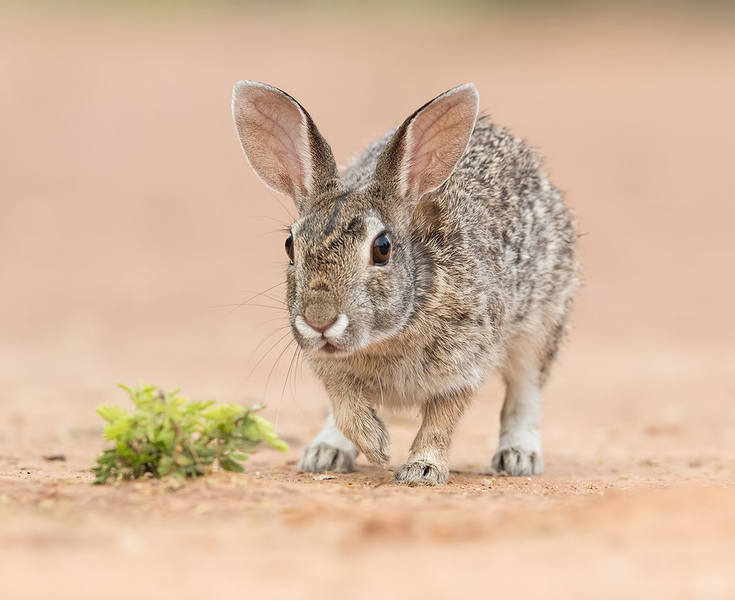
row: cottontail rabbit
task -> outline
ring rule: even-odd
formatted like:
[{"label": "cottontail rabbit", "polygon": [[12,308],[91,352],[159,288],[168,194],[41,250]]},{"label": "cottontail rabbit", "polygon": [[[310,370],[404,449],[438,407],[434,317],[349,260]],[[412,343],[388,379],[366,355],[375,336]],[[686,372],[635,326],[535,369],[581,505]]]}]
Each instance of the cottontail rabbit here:
[{"label": "cottontail rabbit", "polygon": [[395,481],[412,485],[444,484],[448,477],[448,450],[455,425],[473,395],[494,369],[500,372],[506,383],[499,443],[491,468],[514,476],[542,473],[539,393],[558,348],[576,284],[575,231],[560,194],[540,169],[540,159],[519,139],[478,115],[479,96],[474,84],[465,84],[443,93],[414,112],[402,125],[371,145],[341,174],[330,149],[305,109],[288,94],[264,83],[241,81],[233,89],[233,116],[243,149],[253,169],[267,186],[294,199],[299,215],[287,239],[287,302],[294,336],[329,394],[331,410],[324,428],[304,452],[299,468],[305,471],[350,471],[359,450],[372,462],[385,465],[390,457],[389,435],[373,407],[381,405],[420,406],[423,420],[406,462],[396,472]]}]

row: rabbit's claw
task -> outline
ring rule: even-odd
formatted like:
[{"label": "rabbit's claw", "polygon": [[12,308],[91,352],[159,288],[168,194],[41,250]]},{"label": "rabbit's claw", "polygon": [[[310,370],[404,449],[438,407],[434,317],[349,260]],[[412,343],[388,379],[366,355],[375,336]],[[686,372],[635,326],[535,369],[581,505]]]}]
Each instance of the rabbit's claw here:
[{"label": "rabbit's claw", "polygon": [[311,445],[306,447],[298,466],[298,470],[304,472],[320,473],[327,472],[339,472],[346,473],[354,471],[354,461],[356,453],[324,442],[316,442]]},{"label": "rabbit's claw", "polygon": [[504,474],[512,476],[522,476],[537,475],[543,473],[543,460],[540,443],[508,444],[501,439],[500,444],[492,460],[492,472],[500,474]]},{"label": "rabbit's claw", "polygon": [[416,486],[421,485],[428,486],[443,485],[448,481],[449,470],[447,466],[438,465],[424,460],[408,461],[400,467],[394,475],[393,482],[410,486]]},{"label": "rabbit's claw", "polygon": [[319,473],[328,471],[341,472],[350,472],[354,470],[354,462],[358,454],[358,449],[342,433],[337,427],[331,412],[322,429],[310,444],[305,448],[298,466],[299,471]]}]

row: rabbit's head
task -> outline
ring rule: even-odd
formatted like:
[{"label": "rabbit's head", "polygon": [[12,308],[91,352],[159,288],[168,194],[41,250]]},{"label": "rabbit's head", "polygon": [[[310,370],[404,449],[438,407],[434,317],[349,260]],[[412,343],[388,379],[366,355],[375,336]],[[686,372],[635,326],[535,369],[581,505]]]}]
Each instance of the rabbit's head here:
[{"label": "rabbit's head", "polygon": [[381,146],[373,174],[356,188],[342,180],[330,149],[305,109],[288,94],[266,84],[244,81],[235,85],[233,92],[233,114],[239,137],[250,164],[265,185],[292,198],[300,216],[292,225],[285,245],[289,263],[287,270],[287,300],[293,332],[301,348],[327,356],[348,354],[398,334],[416,310],[419,269],[427,270],[410,237],[412,216],[422,196],[445,183],[465,150],[476,121],[479,97],[473,84],[464,84],[439,96],[416,111]]}]

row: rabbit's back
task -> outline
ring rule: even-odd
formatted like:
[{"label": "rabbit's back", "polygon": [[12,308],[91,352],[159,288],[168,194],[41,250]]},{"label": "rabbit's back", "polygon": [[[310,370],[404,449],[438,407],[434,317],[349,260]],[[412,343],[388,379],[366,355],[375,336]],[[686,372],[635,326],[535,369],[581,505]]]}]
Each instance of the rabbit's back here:
[{"label": "rabbit's back", "polygon": [[526,319],[539,319],[543,314],[555,317],[568,303],[577,284],[575,247],[576,235],[570,213],[563,201],[561,193],[551,184],[541,166],[541,161],[535,151],[519,138],[514,137],[506,130],[481,118],[476,127],[467,150],[453,174],[439,193],[439,203],[447,205],[446,218],[455,223],[481,246],[503,289],[506,327],[511,330],[527,326]]}]

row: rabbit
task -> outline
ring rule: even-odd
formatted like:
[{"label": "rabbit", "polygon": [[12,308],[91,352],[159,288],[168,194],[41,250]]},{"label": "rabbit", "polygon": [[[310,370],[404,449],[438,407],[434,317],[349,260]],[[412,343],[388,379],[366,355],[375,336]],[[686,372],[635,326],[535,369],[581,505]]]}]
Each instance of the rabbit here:
[{"label": "rabbit", "polygon": [[332,406],[323,429],[304,451],[298,470],[309,472],[351,471],[359,451],[372,463],[388,466],[391,439],[375,407],[417,407],[423,419],[405,463],[394,471],[393,482],[414,486],[446,484],[449,475],[448,454],[453,431],[465,408],[490,374],[498,371],[506,384],[498,446],[487,471],[515,476],[538,474],[543,471],[540,425],[540,394],[566,329],[567,317],[578,281],[574,223],[559,191],[550,183],[535,152],[521,140],[478,114],[479,92],[470,82],[449,90],[420,107],[398,127],[370,145],[341,173],[330,149],[307,111],[289,94],[264,83],[240,81],[233,88],[233,116],[241,145],[253,170],[268,187],[291,198],[299,212],[284,245],[288,259],[286,293],[291,328],[313,371],[324,384]]}]

